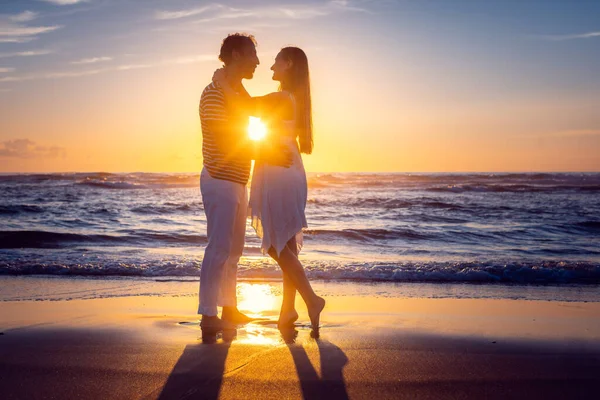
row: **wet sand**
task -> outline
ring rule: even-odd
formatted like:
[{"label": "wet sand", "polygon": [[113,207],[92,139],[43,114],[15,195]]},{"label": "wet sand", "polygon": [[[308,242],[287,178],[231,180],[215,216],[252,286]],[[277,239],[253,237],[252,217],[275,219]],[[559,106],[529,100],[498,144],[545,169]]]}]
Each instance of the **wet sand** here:
[{"label": "wet sand", "polygon": [[502,300],[410,299],[344,296],[329,298],[319,339],[312,339],[305,310],[299,306],[301,317],[295,331],[281,333],[274,326],[278,304],[275,300],[266,308],[247,309],[267,319],[202,339],[194,312],[196,299],[191,297],[137,297],[49,302],[2,302],[0,314],[0,399],[64,399],[79,398],[144,399],[337,398],[402,399],[525,398],[529,399],[600,398],[600,304]]}]

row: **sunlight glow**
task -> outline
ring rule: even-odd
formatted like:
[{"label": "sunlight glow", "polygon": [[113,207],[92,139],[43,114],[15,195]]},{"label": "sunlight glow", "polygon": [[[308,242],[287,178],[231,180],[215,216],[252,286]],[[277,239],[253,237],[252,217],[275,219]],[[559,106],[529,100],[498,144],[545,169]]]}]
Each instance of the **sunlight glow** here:
[{"label": "sunlight glow", "polygon": [[[275,286],[268,284],[243,282],[237,285],[238,308],[243,312],[248,315],[255,318],[271,319],[276,316],[281,302],[280,294]],[[245,344],[269,346],[276,346],[282,344],[281,332],[273,325],[277,322],[273,321],[272,326],[250,323],[241,328],[237,329],[236,342]]]},{"label": "sunlight glow", "polygon": [[256,317],[261,316],[267,311],[276,310],[277,306],[277,300],[276,296],[273,292],[273,286],[266,284],[256,284],[240,283],[237,288],[238,292],[238,308],[251,315]]},{"label": "sunlight glow", "polygon": [[261,140],[266,136],[267,130],[266,126],[259,118],[255,117],[249,117],[248,133],[250,138],[255,141]]}]

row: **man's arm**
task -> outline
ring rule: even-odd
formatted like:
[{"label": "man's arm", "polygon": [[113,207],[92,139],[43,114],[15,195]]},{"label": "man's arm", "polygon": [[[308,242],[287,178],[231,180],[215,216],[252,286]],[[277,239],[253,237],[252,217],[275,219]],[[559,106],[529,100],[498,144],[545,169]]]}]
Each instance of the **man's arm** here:
[{"label": "man's arm", "polygon": [[288,94],[281,92],[276,92],[261,96],[251,97],[242,85],[234,89],[227,79],[227,75],[225,69],[221,68],[216,71],[213,76],[213,82],[221,88],[221,92],[235,110],[249,115],[260,117],[266,120],[278,120],[289,119],[293,117],[293,105]]},{"label": "man's arm", "polygon": [[[201,97],[199,110],[203,133],[206,134],[210,132],[212,140],[218,149],[219,153],[224,154],[226,158],[234,158],[238,154],[247,154],[248,151],[244,152],[244,144],[241,139],[243,139],[240,134],[243,130],[243,126],[238,126],[240,121],[236,124],[227,114],[225,99],[224,93],[213,85],[207,87],[204,91]],[[249,157],[242,157],[248,160]]]}]

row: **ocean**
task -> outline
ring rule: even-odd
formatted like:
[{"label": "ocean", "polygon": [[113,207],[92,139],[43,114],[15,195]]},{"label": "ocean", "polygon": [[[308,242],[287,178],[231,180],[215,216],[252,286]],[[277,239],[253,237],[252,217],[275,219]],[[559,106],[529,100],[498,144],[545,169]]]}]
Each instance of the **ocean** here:
[{"label": "ocean", "polygon": [[[308,173],[309,193],[306,211],[309,228],[305,230],[301,258],[310,279],[340,282],[352,281],[365,282],[508,285],[578,287],[590,293],[597,293],[600,286],[600,173]],[[206,224],[199,187],[199,174],[135,173],[0,174],[0,276],[47,275],[72,278],[116,279],[197,280],[206,243]],[[276,280],[281,277],[278,265],[260,253],[260,241],[248,225],[244,256],[240,262],[238,275],[241,280]]]}]

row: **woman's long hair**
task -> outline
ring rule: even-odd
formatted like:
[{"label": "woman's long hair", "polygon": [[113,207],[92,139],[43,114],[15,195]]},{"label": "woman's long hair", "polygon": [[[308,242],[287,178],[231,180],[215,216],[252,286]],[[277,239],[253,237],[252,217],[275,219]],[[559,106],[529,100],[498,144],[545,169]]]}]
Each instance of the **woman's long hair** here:
[{"label": "woman's long hair", "polygon": [[280,56],[287,60],[292,62],[292,66],[288,71],[286,78],[281,81],[281,89],[293,93],[296,103],[296,109],[295,111],[299,142],[301,152],[307,154],[311,154],[313,149],[312,115],[309,70],[307,57],[302,49],[295,47],[285,47],[280,52]]}]

